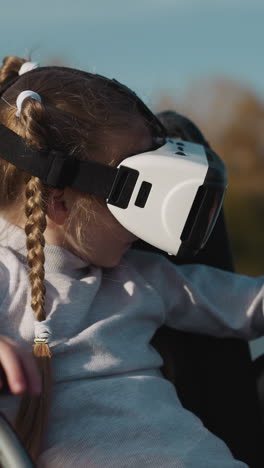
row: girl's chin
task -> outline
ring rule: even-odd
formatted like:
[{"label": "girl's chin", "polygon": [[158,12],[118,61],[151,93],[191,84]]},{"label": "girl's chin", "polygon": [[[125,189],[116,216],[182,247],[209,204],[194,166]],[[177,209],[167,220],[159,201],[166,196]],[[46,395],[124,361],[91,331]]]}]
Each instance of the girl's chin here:
[{"label": "girl's chin", "polygon": [[92,251],[86,252],[71,248],[70,250],[78,256],[88,264],[93,265],[97,267],[108,268],[112,268],[118,266],[124,256],[132,246],[133,242],[129,242],[119,245],[119,248],[115,249],[111,249],[99,252]]},{"label": "girl's chin", "polygon": [[128,250],[128,248],[121,254],[114,257],[105,258],[100,261],[100,259],[94,262],[94,265],[99,267],[106,268],[113,268],[118,266],[122,260],[123,256],[125,255]]}]

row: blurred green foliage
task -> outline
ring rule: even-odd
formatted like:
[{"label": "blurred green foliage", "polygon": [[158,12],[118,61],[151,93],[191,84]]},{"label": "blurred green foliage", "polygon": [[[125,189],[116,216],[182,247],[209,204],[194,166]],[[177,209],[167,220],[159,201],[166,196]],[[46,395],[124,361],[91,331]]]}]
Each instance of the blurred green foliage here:
[{"label": "blurred green foliage", "polygon": [[227,193],[224,206],[228,231],[230,236],[236,271],[243,274],[256,276],[264,274],[264,254],[263,250],[264,246],[264,197],[256,194],[251,195],[245,192],[231,191]]}]

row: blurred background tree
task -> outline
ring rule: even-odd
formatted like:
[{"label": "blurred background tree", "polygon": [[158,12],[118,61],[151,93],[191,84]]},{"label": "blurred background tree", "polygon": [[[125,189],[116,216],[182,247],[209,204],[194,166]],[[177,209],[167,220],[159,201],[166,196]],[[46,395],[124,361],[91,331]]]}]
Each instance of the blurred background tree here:
[{"label": "blurred background tree", "polygon": [[180,99],[162,92],[156,101],[156,111],[169,109],[181,112],[193,120],[202,130],[213,148],[222,158],[225,162],[228,170],[228,179],[229,183],[224,207],[234,255],[236,271],[245,274],[254,275],[263,274],[264,224],[264,102],[249,89],[237,82],[223,78],[194,83]]}]

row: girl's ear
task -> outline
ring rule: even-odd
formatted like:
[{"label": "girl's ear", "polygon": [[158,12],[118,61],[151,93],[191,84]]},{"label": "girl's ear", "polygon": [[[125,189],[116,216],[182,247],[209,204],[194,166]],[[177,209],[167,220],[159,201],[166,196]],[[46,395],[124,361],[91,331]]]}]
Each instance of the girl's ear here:
[{"label": "girl's ear", "polygon": [[69,215],[70,211],[69,207],[68,206],[67,199],[65,196],[65,192],[64,190],[56,189],[51,189],[48,198],[48,202],[47,215],[55,224],[59,225],[63,225]]}]

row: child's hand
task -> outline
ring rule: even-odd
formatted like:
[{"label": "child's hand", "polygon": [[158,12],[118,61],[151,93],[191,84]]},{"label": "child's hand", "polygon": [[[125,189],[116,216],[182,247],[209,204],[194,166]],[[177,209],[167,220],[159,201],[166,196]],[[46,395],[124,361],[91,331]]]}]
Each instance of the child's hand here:
[{"label": "child's hand", "polygon": [[[30,352],[26,351],[11,339],[0,334],[0,370],[3,370],[6,376],[8,385],[11,393],[18,395],[27,391],[34,394],[40,393],[41,389],[41,380],[37,366],[33,356]],[[4,384],[2,375],[3,371],[0,374],[0,394]]]}]

